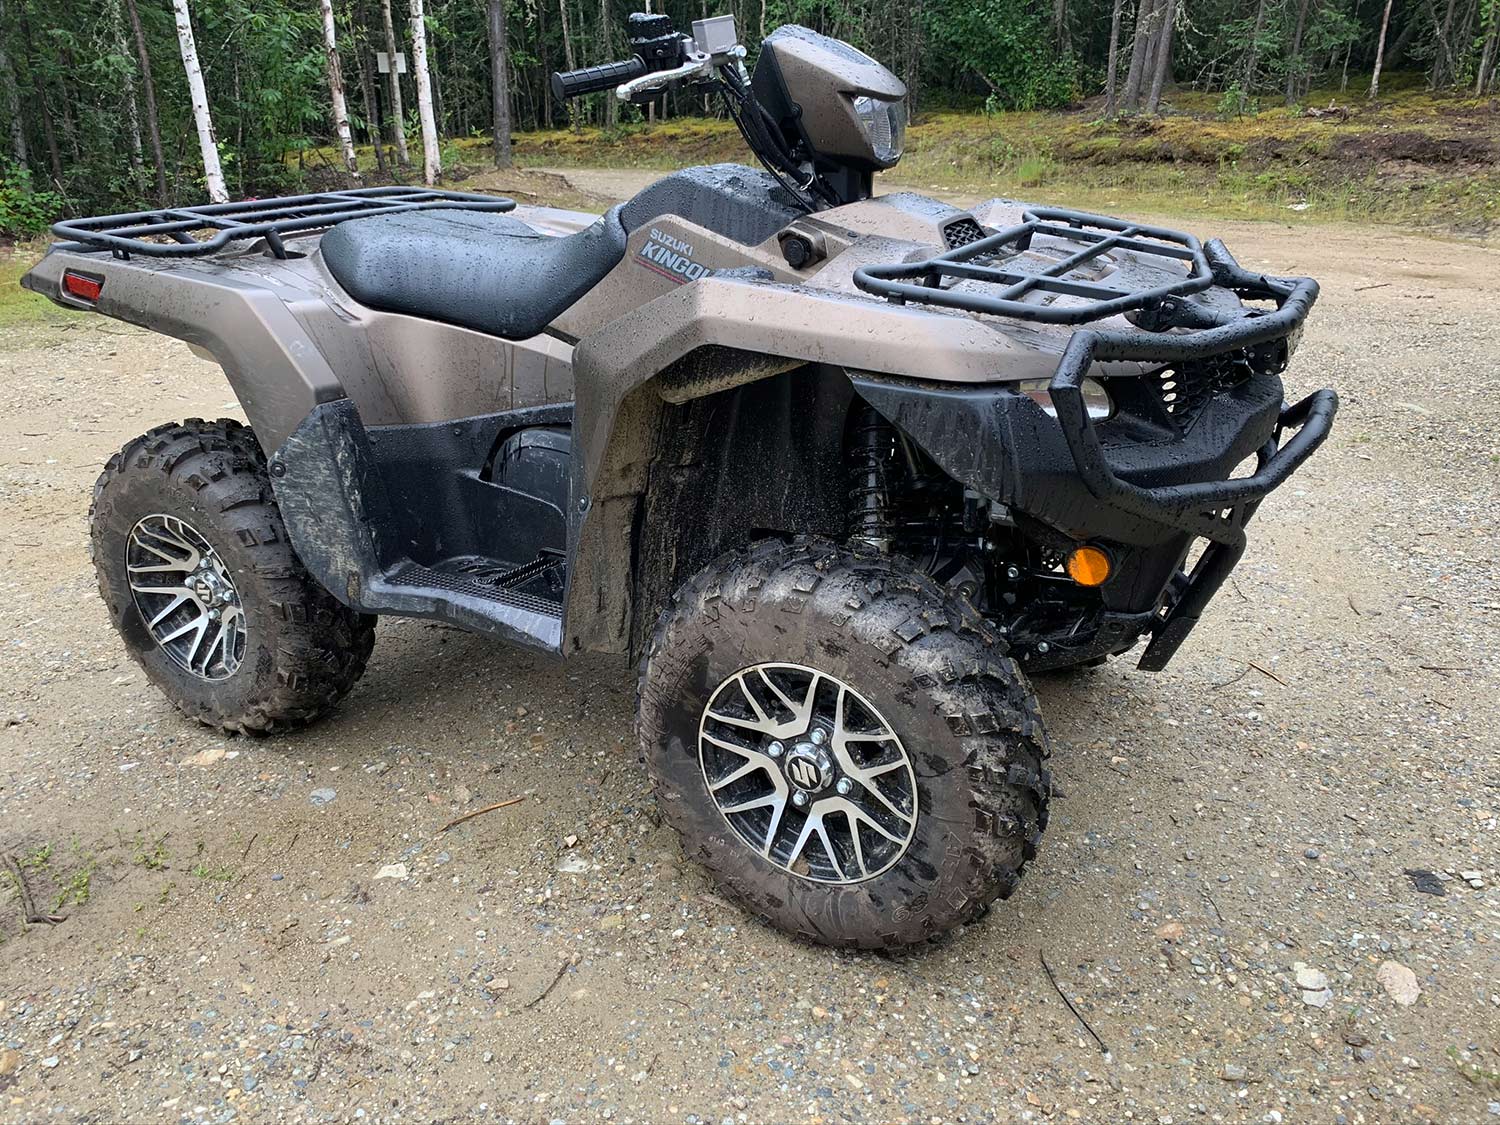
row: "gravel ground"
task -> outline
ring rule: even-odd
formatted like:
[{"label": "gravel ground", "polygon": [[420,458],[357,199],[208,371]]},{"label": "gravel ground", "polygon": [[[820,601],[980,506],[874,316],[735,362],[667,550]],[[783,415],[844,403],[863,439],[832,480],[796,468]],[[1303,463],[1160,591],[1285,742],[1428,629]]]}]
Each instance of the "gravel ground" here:
[{"label": "gravel ground", "polygon": [[[1012,901],[949,940],[898,957],[829,952],[783,939],[725,904],[656,818],[631,739],[632,676],[610,660],[555,663],[425,623],[383,623],[369,673],[333,718],[295,737],[229,740],[181,719],[144,680],[107,626],[87,558],[85,507],[98,466],[127,438],[164,419],[237,413],[221,376],[177,344],[95,319],[0,337],[0,499],[0,854],[17,858],[39,909],[67,915],[61,924],[22,926],[14,888],[0,890],[0,1121],[695,1121],[1500,1122],[1500,770],[1497,766],[1500,470],[1500,265],[1490,250],[1365,230],[1239,225],[1226,233],[1247,266],[1317,274],[1326,286],[1290,380],[1297,391],[1332,382],[1345,408],[1328,448],[1262,510],[1247,559],[1172,669],[1153,678],[1122,664],[1037,685],[1056,741],[1060,799],[1039,860]],[[515,796],[525,800],[442,833],[450,819]],[[1059,989],[1109,1048],[1102,1052]]]}]

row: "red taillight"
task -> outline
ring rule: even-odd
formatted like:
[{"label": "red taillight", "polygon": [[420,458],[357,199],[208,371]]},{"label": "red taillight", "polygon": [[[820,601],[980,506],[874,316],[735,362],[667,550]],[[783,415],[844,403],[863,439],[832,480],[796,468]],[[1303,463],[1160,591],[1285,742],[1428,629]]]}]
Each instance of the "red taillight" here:
[{"label": "red taillight", "polygon": [[96,278],[69,270],[64,272],[62,280],[62,287],[69,296],[91,303],[98,301],[104,283],[102,278]]}]

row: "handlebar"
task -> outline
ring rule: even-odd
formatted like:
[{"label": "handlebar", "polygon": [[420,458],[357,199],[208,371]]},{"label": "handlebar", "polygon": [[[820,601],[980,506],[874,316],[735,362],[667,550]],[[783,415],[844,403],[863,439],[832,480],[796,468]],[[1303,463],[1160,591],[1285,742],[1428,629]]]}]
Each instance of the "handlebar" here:
[{"label": "handlebar", "polygon": [[551,88],[554,98],[561,101],[611,89],[649,73],[646,65],[638,56],[626,60],[606,63],[569,71],[554,72],[551,78]]}]

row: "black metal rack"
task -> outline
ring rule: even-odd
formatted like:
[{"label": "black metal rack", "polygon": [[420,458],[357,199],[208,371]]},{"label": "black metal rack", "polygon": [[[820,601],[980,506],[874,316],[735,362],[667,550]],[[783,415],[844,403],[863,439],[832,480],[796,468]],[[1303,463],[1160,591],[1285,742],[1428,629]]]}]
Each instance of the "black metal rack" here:
[{"label": "black metal rack", "polygon": [[60,248],[70,250],[108,250],[121,259],[134,254],[155,257],[192,257],[212,254],[233,241],[262,238],[275,258],[287,257],[283,236],[328,227],[347,220],[405,211],[447,209],[507,212],[517,205],[509,197],[398,186],[382,186],[187,207],[181,207],[63,221],[52,225],[53,234],[68,241]]},{"label": "black metal rack", "polygon": [[[856,270],[853,280],[858,288],[896,303],[912,302],[1046,323],[1083,324],[1127,311],[1154,311],[1214,285],[1213,275],[1199,240],[1190,234],[1082,212],[1051,208],[1027,209],[1020,224],[919,261],[868,266]],[[1135,291],[1068,276],[1108,251],[1117,249],[1186,263],[1186,274],[1179,280]],[[1083,244],[1078,251],[1036,270],[1016,268],[996,258],[1010,259],[1030,249],[1037,234]],[[945,281],[975,281],[1003,287],[996,294],[944,288]],[[1032,303],[1021,299],[1036,292],[1087,299],[1085,304]]]}]

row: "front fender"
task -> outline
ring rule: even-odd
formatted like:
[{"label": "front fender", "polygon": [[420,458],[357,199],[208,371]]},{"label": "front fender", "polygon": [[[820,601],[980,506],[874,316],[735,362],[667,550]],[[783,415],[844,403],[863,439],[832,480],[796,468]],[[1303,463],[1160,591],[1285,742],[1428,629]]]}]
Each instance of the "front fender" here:
[{"label": "front fender", "polygon": [[682,403],[806,365],[911,374],[960,385],[1051,375],[1057,356],[1016,342],[972,318],[897,305],[844,294],[721,274],[690,283],[635,309],[579,342],[574,352],[575,447],[570,540],[574,548],[567,595],[566,650],[626,651],[631,631],[635,527],[665,403]]}]

